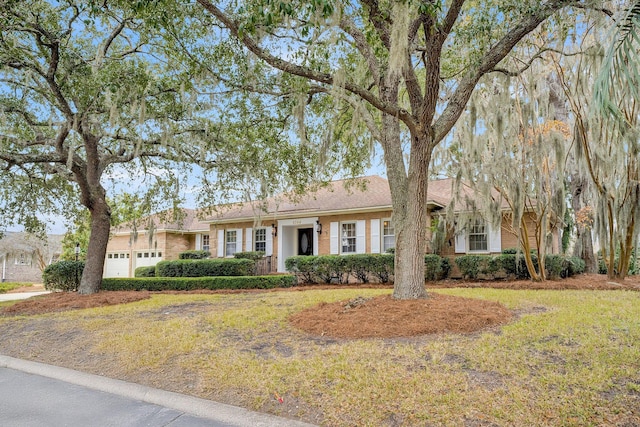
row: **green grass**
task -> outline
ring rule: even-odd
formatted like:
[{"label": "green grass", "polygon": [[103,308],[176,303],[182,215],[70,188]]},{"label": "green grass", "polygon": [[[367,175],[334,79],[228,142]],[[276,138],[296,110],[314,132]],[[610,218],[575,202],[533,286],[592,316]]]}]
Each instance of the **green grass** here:
[{"label": "green grass", "polygon": [[11,282],[2,282],[4,283],[0,283],[0,293],[5,293],[14,289],[27,286],[32,286],[32,284],[31,283]]},{"label": "green grass", "polygon": [[[619,291],[523,291],[480,289],[446,289],[438,293],[499,301],[517,313],[515,320],[500,329],[465,335],[448,334],[407,339],[338,340],[309,336],[289,326],[287,316],[313,304],[386,293],[390,290],[364,290],[360,289],[225,295],[159,295],[137,303],[37,317],[56,321],[56,331],[81,331],[92,336],[93,345],[84,349],[89,359],[103,360],[116,375],[170,388],[255,409],[291,415],[325,425],[464,425],[472,422],[502,425],[537,425],[592,426],[638,421],[640,396],[640,293]],[[275,403],[274,392],[285,398],[285,406]],[[69,348],[70,354],[81,350]]]}]

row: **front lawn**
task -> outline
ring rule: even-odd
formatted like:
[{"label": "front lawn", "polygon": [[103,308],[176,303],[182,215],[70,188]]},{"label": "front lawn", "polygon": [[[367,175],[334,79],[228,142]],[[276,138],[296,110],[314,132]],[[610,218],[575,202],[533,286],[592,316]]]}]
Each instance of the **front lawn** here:
[{"label": "front lawn", "polygon": [[20,288],[27,288],[32,286],[32,284],[30,283],[16,282],[4,282],[0,283],[0,293],[4,293]]},{"label": "front lawn", "polygon": [[149,299],[128,304],[42,315],[0,318],[0,353],[60,365],[263,411],[329,426],[360,425],[638,425],[640,414],[640,293],[627,291],[440,289],[435,293],[499,301],[516,314],[510,324],[470,334],[448,334],[401,338],[350,340],[308,335],[290,326],[287,317],[315,304],[390,293],[388,289],[336,289],[220,295],[183,294],[179,295],[155,294]]}]

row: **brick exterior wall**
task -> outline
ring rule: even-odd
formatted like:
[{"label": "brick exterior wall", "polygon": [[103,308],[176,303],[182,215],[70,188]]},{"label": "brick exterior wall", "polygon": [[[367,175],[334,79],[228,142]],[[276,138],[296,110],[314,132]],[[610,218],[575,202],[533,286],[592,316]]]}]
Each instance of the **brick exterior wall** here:
[{"label": "brick exterior wall", "polygon": [[181,252],[195,249],[196,237],[194,233],[185,234],[187,233],[160,231],[155,234],[150,246],[147,232],[140,232],[134,242],[129,234],[118,235],[111,238],[108,244],[107,251],[107,255],[115,253],[127,253],[129,256],[129,270],[128,275],[133,276],[136,266],[137,253],[140,252],[144,253],[148,252],[161,253],[162,260],[174,260],[178,259]]},{"label": "brick exterior wall", "polygon": [[[38,261],[29,254],[26,254],[26,261],[30,264],[24,264],[16,263],[19,255],[15,254],[8,254],[5,261],[4,257],[0,257],[0,278],[7,282],[42,283],[42,272],[38,266]],[[1,276],[4,272],[4,277]]]}]

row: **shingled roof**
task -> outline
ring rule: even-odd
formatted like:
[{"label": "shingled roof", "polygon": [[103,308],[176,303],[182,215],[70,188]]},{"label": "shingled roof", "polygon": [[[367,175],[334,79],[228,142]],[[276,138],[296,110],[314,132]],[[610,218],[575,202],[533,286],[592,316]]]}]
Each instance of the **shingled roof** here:
[{"label": "shingled roof", "polygon": [[[156,214],[151,217],[156,230],[175,231],[191,233],[207,231],[210,223],[225,223],[245,221],[254,221],[257,217],[279,219],[334,214],[348,212],[362,212],[392,209],[391,197],[388,181],[380,176],[367,176],[348,181],[344,180],[333,181],[315,192],[295,198],[282,195],[261,201],[222,205],[206,210],[183,209],[185,216],[181,221],[166,221],[171,215]],[[427,209],[435,209],[446,207],[452,200],[454,178],[429,181]],[[460,195],[468,200],[475,198],[475,194],[471,188],[463,183]],[[123,224],[113,231],[117,234],[131,232],[133,227]],[[139,231],[144,231],[147,227],[145,222]]]},{"label": "shingled roof", "polygon": [[[338,213],[348,211],[366,211],[391,209],[392,205],[388,181],[380,176],[368,176],[349,181],[343,180],[337,180],[313,193],[294,199],[283,196],[268,199],[263,202],[235,204],[217,209],[217,213],[204,220],[208,222],[229,222],[253,219],[257,216],[278,218],[297,217],[305,214],[314,215]],[[428,204],[430,208],[447,206],[451,199],[453,179],[449,179],[430,181],[428,189]],[[363,191],[360,184],[364,185]]]},{"label": "shingled roof", "polygon": [[[160,214],[155,214],[148,218],[153,222],[155,230],[166,231],[195,232],[201,232],[209,230],[209,225],[200,219],[199,211],[194,209],[182,208],[184,217],[178,220],[174,220],[170,212],[164,212]],[[133,231],[133,227],[130,223],[126,223],[113,228],[114,234],[129,233]],[[148,221],[144,220],[137,231],[142,232],[148,229]]]}]

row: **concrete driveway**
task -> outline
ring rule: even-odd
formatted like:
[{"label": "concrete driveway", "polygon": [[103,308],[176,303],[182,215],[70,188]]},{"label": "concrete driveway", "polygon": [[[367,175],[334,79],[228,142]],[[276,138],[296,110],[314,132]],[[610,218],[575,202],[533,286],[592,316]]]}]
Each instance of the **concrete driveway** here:
[{"label": "concrete driveway", "polygon": [[0,302],[5,301],[9,301],[26,299],[34,296],[46,294],[50,293],[50,291],[36,291],[34,292],[28,292],[8,293],[4,293],[0,294]]}]

